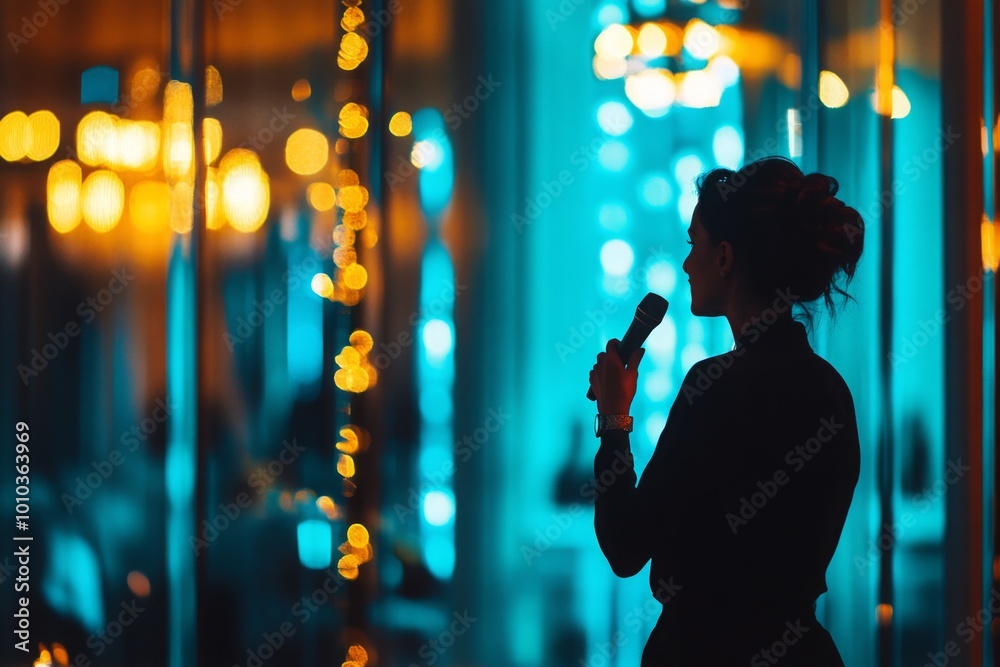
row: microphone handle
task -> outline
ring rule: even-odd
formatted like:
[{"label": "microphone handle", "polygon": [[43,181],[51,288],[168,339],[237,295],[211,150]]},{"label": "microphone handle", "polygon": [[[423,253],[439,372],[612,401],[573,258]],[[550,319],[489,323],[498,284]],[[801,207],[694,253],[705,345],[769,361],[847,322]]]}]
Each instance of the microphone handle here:
[{"label": "microphone handle", "polygon": [[[632,324],[627,331],[625,335],[619,342],[616,352],[624,365],[635,350],[639,348],[651,332],[651,329],[634,319]],[[588,389],[587,398],[592,401],[596,401],[596,396],[592,389]]]}]

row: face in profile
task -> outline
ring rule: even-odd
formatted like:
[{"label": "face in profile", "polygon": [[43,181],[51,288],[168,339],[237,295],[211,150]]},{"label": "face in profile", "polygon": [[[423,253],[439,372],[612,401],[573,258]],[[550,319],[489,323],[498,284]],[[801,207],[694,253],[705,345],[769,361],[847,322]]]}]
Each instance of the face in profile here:
[{"label": "face in profile", "polygon": [[688,229],[688,241],[690,245],[690,251],[682,266],[689,279],[691,294],[691,311],[694,316],[719,316],[723,314],[722,306],[727,285],[726,280],[720,274],[718,246],[712,242],[700,219],[700,206],[696,206],[693,213],[691,223]]}]

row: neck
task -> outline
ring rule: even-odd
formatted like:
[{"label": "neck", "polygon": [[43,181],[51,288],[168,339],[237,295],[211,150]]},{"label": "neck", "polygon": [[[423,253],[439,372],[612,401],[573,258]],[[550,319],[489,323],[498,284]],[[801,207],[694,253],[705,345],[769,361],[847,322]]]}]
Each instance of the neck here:
[{"label": "neck", "polygon": [[790,309],[785,303],[780,304],[784,312],[778,312],[775,308],[774,300],[740,297],[735,296],[730,301],[724,313],[730,325],[734,340],[737,340],[748,330],[761,320],[762,316],[766,315],[769,320],[775,316],[779,322],[792,319]]}]

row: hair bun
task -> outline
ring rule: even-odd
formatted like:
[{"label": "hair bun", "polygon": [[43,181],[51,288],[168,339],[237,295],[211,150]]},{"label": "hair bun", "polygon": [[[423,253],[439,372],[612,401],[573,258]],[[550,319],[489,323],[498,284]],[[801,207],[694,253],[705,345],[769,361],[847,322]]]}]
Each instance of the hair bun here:
[{"label": "hair bun", "polygon": [[833,177],[818,173],[804,175],[790,212],[800,233],[800,256],[805,266],[809,266],[813,269],[802,273],[815,275],[815,286],[805,291],[810,295],[822,293],[832,276],[841,272],[852,278],[862,252],[864,225],[857,211],[847,206],[835,196],[839,189],[839,182]]},{"label": "hair bun", "polygon": [[818,173],[813,173],[804,176],[798,190],[795,194],[793,205],[797,210],[807,214],[812,212],[817,208],[837,201],[835,196],[839,189],[839,183],[835,178]]}]

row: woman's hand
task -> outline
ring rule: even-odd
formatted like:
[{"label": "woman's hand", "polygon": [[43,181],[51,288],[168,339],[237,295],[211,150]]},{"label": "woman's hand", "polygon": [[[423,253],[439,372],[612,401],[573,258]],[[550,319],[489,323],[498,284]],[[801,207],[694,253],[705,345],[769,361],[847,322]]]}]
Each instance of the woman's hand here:
[{"label": "woman's hand", "polygon": [[634,351],[627,364],[623,364],[617,352],[619,340],[613,338],[607,342],[606,351],[599,353],[593,369],[590,373],[590,385],[596,397],[598,412],[602,414],[628,414],[630,406],[636,392],[638,372],[638,365],[645,352],[644,348],[639,348]]}]

